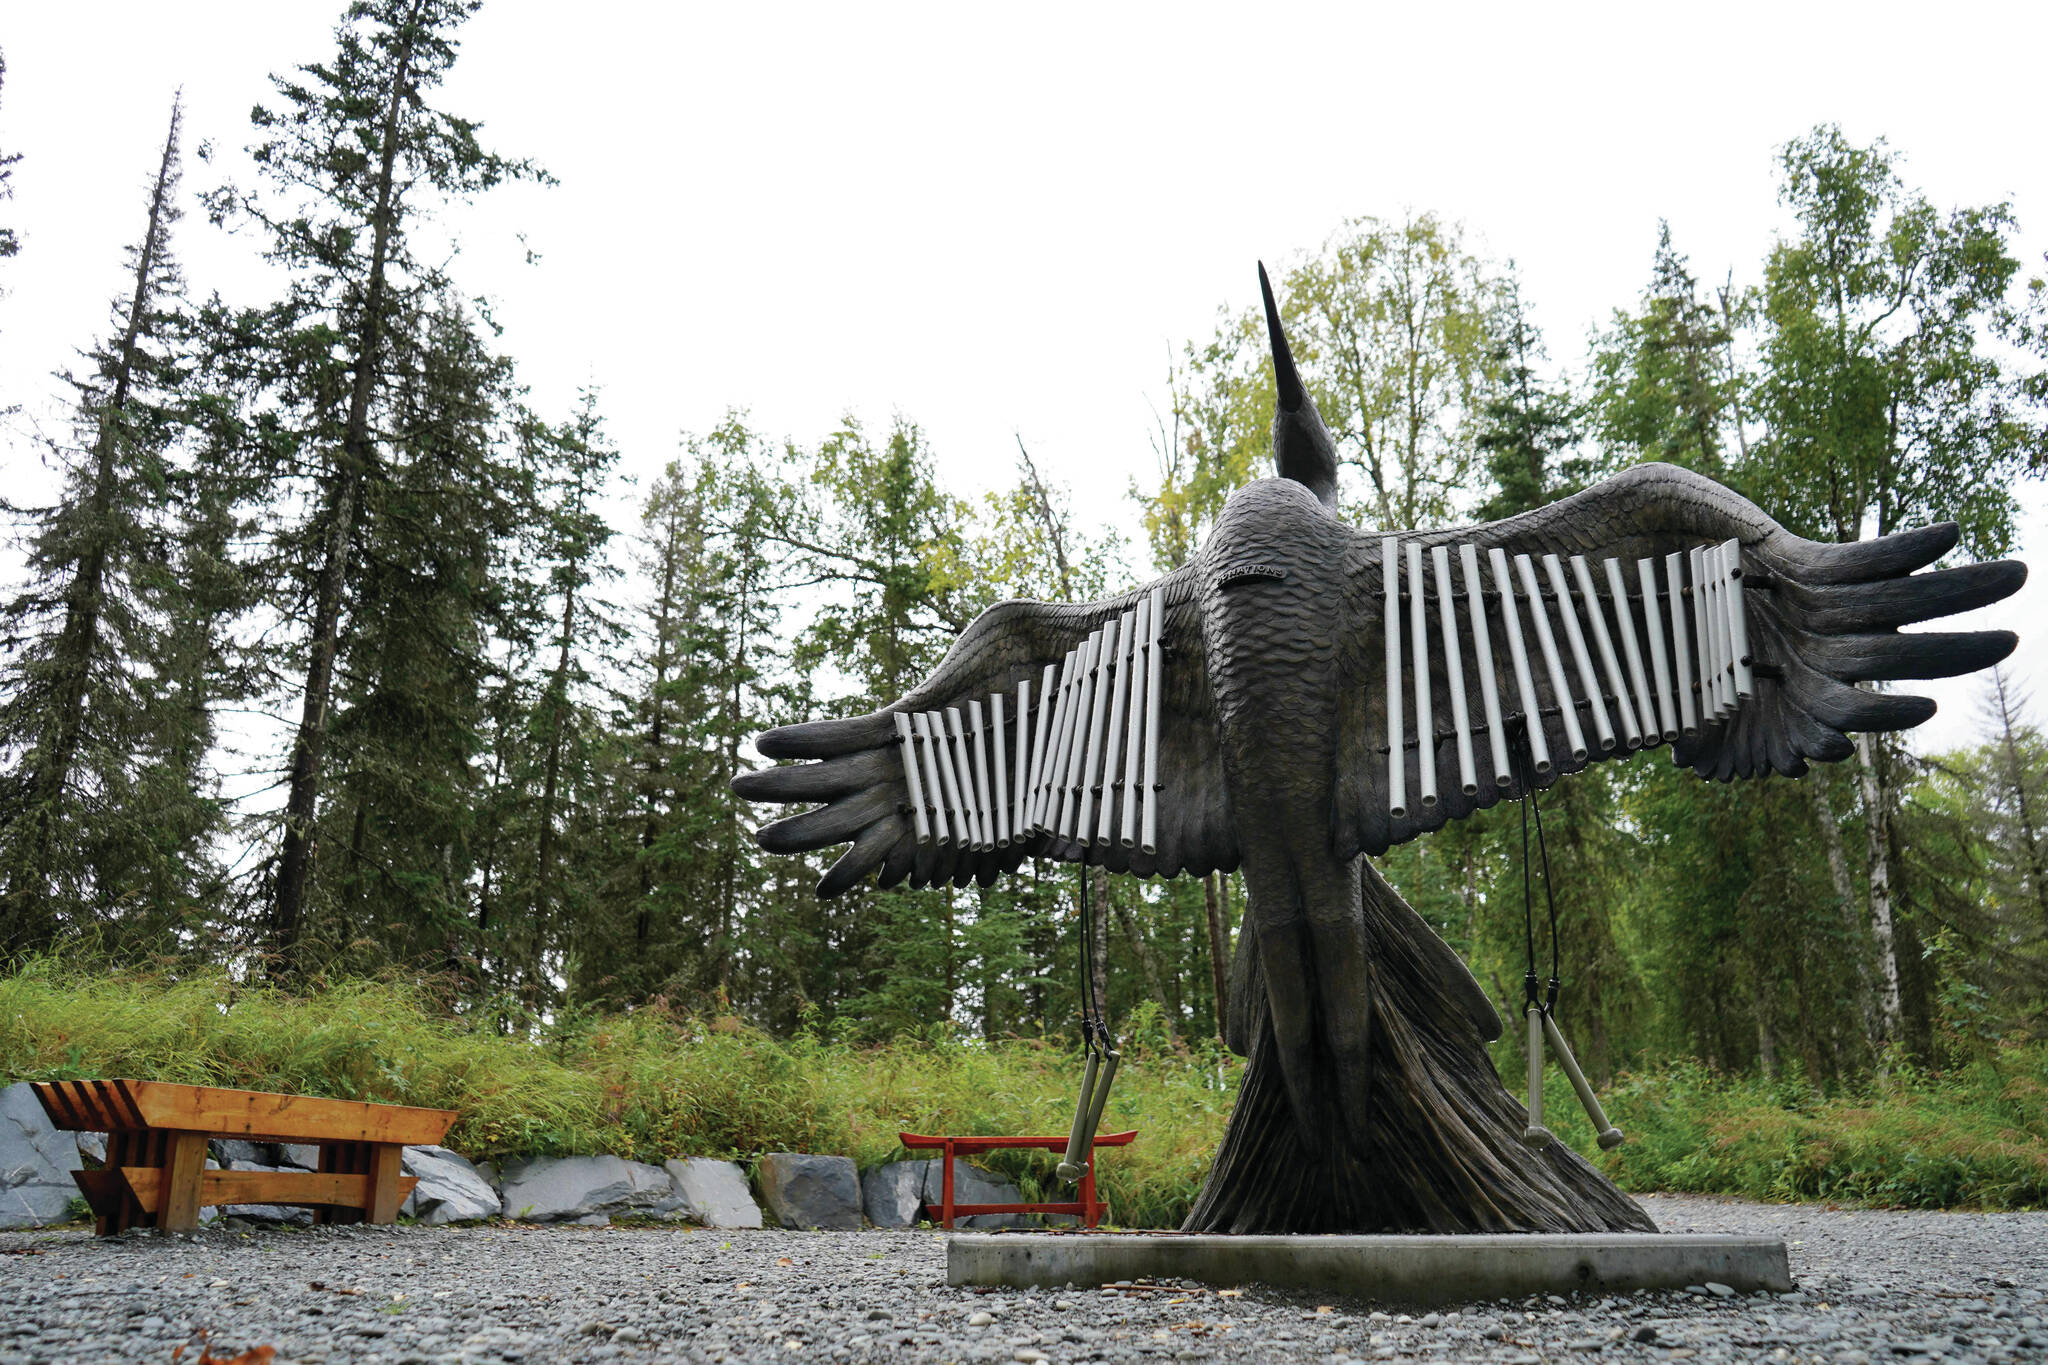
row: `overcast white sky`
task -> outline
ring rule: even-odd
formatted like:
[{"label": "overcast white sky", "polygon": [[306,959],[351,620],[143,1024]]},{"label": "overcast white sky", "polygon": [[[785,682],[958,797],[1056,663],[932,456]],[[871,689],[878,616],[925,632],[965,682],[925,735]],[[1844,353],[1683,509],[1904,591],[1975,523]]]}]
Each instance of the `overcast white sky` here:
[{"label": "overcast white sky", "polygon": [[[766,431],[813,441],[850,409],[877,426],[899,411],[926,426],[948,485],[966,493],[1007,479],[1018,431],[1087,515],[1130,523],[1125,485],[1153,473],[1148,436],[1170,349],[1256,296],[1253,263],[1314,247],[1343,216],[1431,210],[1463,221],[1484,253],[1515,258],[1555,358],[1577,364],[1587,329],[1641,290],[1662,216],[1702,278],[1751,280],[1782,219],[1774,203],[1773,148],[1824,119],[1907,153],[1906,175],[1944,205],[2010,199],[2021,217],[2023,257],[2038,271],[2048,235],[2040,68],[2048,27],[2040,4],[1609,6],[632,5],[492,0],[470,25],[443,107],[483,120],[491,146],[545,163],[561,187],[498,192],[459,219],[464,287],[496,298],[509,349],[543,410],[564,413],[577,385],[595,380],[628,468],[645,476],[733,405]],[[269,72],[327,56],[339,0],[14,5],[0,21],[7,66],[0,149],[25,153],[5,215],[26,241],[0,280],[0,398],[48,425],[60,392],[49,375],[103,327],[173,88],[186,90],[188,143],[239,149]],[[243,294],[261,287],[248,242],[222,236],[192,213],[177,242],[193,286]],[[2018,673],[2036,683],[2048,668],[2048,587],[1981,614],[2024,634]],[[1974,687],[1940,687],[1943,711],[1922,735],[1937,748],[1971,737]],[[0,446],[10,490],[37,478],[33,446],[18,428]],[[2048,498],[2031,488],[2024,553],[2048,547]],[[222,172],[189,164],[188,191]],[[544,258],[525,266],[517,232]]]}]

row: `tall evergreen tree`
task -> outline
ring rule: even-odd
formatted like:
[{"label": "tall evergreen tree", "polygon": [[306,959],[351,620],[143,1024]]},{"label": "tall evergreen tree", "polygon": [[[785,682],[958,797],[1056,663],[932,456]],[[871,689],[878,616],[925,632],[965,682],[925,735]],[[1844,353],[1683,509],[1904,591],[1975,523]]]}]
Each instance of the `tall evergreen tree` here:
[{"label": "tall evergreen tree", "polygon": [[76,394],[77,447],[56,452],[67,482],[57,505],[32,512],[27,586],[0,610],[0,632],[9,647],[0,689],[0,751],[9,766],[0,789],[0,947],[15,952],[46,947],[61,933],[112,915],[139,889],[130,882],[174,850],[189,850],[190,839],[161,840],[190,821],[174,811],[191,795],[179,782],[154,782],[151,768],[190,738],[165,702],[163,594],[168,585],[166,493],[173,447],[182,424],[177,396],[182,383],[181,280],[169,243],[177,212],[181,109],[175,102],[149,194],[144,234],[129,254],[130,288],[115,305],[113,338],[90,352],[91,370],[68,378]]},{"label": "tall evergreen tree", "polygon": [[270,945],[281,970],[294,970],[305,928],[348,588],[379,503],[375,488],[390,477],[382,442],[388,437],[396,365],[404,352],[422,353],[428,311],[442,284],[438,267],[414,245],[437,202],[464,199],[507,180],[542,176],[530,163],[507,160],[482,148],[476,123],[435,109],[427,101],[457,58],[456,29],[478,8],[478,0],[357,0],[343,13],[333,59],[272,80],[277,100],[252,112],[257,141],[249,150],[267,187],[245,192],[229,185],[207,196],[214,219],[252,222],[267,236],[266,256],[289,272],[285,295],[260,320],[273,396],[289,439],[276,468],[278,498],[303,497],[310,505],[291,534],[297,545],[294,585],[283,596],[306,601],[298,721],[291,748],[269,926]]}]

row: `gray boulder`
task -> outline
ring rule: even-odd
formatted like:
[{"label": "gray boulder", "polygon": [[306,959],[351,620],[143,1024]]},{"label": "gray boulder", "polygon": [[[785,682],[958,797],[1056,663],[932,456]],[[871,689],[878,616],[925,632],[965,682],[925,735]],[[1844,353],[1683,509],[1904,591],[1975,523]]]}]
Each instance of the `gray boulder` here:
[{"label": "gray boulder", "polygon": [[[220,1216],[265,1222],[312,1226],[315,1211],[309,1206],[246,1204],[220,1206]],[[297,1169],[267,1163],[229,1159],[222,1163],[222,1168],[232,1171],[263,1171],[272,1172]]]},{"label": "gray boulder", "polygon": [[670,1177],[680,1214],[704,1226],[715,1228],[762,1228],[762,1211],[752,1196],[745,1173],[735,1162],[702,1158],[686,1158],[665,1162],[664,1168]]},{"label": "gray boulder", "polygon": [[506,1163],[498,1191],[504,1215],[523,1221],[544,1222],[579,1220],[598,1214],[652,1212],[655,1206],[674,1196],[669,1176],[662,1168],[609,1156],[519,1159]]},{"label": "gray boulder", "polygon": [[104,1167],[107,1160],[107,1148],[108,1136],[105,1132],[81,1131],[76,1135],[77,1145],[81,1157],[88,1158]]},{"label": "gray boulder", "polygon": [[403,1174],[419,1177],[419,1184],[407,1198],[400,1212],[429,1224],[475,1221],[498,1216],[503,1205],[496,1191],[465,1157],[440,1146],[414,1146],[405,1148],[402,1157]]},{"label": "gray boulder", "polygon": [[867,1219],[878,1228],[911,1228],[924,1219],[925,1186],[927,1171],[934,1163],[928,1160],[913,1160],[888,1163],[872,1167],[862,1175],[862,1205]]},{"label": "gray boulder", "polygon": [[788,1228],[814,1228],[830,1230],[859,1230],[862,1226],[862,1191],[856,1165],[849,1157],[774,1152],[761,1158],[757,1171],[765,1203],[779,1225]]},{"label": "gray boulder", "polygon": [[[1015,1185],[956,1157],[954,1161],[954,1203],[1017,1203],[1023,1201],[1022,1193]],[[1041,1215],[1011,1213],[974,1215],[956,1218],[955,1228],[987,1229],[1037,1226]],[[943,1193],[943,1160],[925,1160],[924,1201],[935,1206],[941,1204]]]},{"label": "gray boulder", "polygon": [[242,1169],[232,1164],[238,1162],[265,1169],[292,1169],[312,1171],[318,1169],[319,1148],[317,1144],[291,1144],[253,1141],[244,1139],[217,1138],[210,1141],[209,1150],[212,1158],[227,1164],[227,1169]]},{"label": "gray boulder", "polygon": [[76,1136],[70,1131],[59,1131],[51,1123],[27,1083],[18,1083],[0,1091],[0,1228],[34,1227],[64,1221],[79,1190],[70,1173],[82,1168]]}]

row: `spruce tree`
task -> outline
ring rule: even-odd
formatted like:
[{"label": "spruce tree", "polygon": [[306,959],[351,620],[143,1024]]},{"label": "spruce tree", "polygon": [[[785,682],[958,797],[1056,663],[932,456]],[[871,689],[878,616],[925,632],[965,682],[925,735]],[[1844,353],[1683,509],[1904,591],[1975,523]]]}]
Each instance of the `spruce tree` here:
[{"label": "spruce tree", "polygon": [[10,759],[0,791],[0,946],[12,953],[46,948],[59,936],[131,908],[146,881],[162,896],[162,859],[190,851],[190,837],[166,838],[159,821],[182,827],[190,789],[156,770],[170,753],[188,751],[196,721],[167,702],[165,595],[172,583],[166,495],[182,419],[178,398],[184,374],[180,276],[169,246],[177,209],[181,110],[175,101],[149,193],[145,231],[129,255],[131,287],[115,305],[112,338],[89,353],[90,371],[72,377],[78,445],[54,451],[66,477],[63,495],[53,507],[31,510],[26,587],[0,609],[0,636],[8,642],[0,682],[0,752]]},{"label": "spruce tree", "polygon": [[215,220],[254,224],[267,238],[266,256],[290,273],[285,293],[260,319],[270,400],[283,411],[273,490],[295,552],[280,601],[304,601],[298,720],[291,748],[267,937],[280,971],[296,970],[311,888],[349,587],[383,504],[396,372],[405,355],[423,353],[431,305],[442,285],[436,258],[416,246],[435,208],[513,179],[543,177],[530,163],[504,159],[481,146],[476,123],[433,108],[427,100],[457,60],[456,30],[478,8],[478,0],[358,0],[343,13],[334,58],[273,79],[276,99],[251,114],[258,141],[249,149],[265,184],[248,192],[228,185],[207,196]]}]

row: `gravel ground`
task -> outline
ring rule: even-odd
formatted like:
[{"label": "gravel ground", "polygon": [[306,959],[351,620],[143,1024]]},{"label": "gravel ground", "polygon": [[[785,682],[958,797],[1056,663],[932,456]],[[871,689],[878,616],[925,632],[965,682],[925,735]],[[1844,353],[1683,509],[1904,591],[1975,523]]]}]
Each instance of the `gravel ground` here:
[{"label": "gravel ground", "polygon": [[1917,1358],[1994,1362],[2048,1360],[2048,1215],[1854,1211],[1663,1196],[1645,1202],[1665,1230],[1780,1234],[1801,1289],[1787,1296],[1672,1293],[1486,1302],[1415,1316],[1261,1290],[982,1292],[945,1288],[943,1238],[936,1233],[735,1233],[667,1228],[496,1227],[206,1231],[173,1240],[145,1233],[103,1243],[78,1231],[0,1234],[0,1364],[166,1361],[180,1344],[201,1341],[219,1357],[270,1344],[281,1362],[805,1361],[1233,1360],[1337,1365],[1356,1358],[1535,1363],[1598,1354],[1628,1360],[1902,1362]]}]

